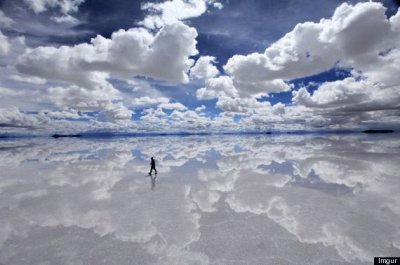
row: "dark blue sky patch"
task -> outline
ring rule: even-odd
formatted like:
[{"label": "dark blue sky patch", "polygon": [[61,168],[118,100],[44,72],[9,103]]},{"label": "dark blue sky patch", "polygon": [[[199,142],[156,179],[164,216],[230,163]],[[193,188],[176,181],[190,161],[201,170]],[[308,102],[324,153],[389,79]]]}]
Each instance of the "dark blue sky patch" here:
[{"label": "dark blue sky patch", "polygon": [[287,105],[291,103],[292,95],[292,91],[286,91],[288,92],[271,93],[267,96],[263,96],[257,99],[259,102],[263,102],[267,101],[271,103],[271,105],[275,105],[275,104],[280,102]]},{"label": "dark blue sky patch", "polygon": [[116,0],[87,0],[79,7],[79,18],[84,20],[85,23],[75,28],[80,29],[89,30],[108,38],[109,38],[113,32],[119,29],[128,29],[134,27],[136,23],[144,18],[144,14],[141,8],[142,1]]}]

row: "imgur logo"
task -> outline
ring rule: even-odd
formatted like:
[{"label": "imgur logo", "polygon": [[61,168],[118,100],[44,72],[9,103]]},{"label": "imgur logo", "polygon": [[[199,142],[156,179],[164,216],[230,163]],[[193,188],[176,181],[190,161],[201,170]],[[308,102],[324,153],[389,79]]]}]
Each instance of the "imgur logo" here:
[{"label": "imgur logo", "polygon": [[374,265],[378,265],[379,264],[383,265],[398,264],[400,265],[400,258],[398,257],[374,257]]}]

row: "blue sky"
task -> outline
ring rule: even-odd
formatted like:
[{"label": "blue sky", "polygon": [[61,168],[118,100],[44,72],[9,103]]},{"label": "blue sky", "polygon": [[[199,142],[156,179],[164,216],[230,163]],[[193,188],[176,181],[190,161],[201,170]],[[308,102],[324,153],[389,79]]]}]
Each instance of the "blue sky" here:
[{"label": "blue sky", "polygon": [[180,0],[158,1],[100,0],[1,0],[0,9],[0,134],[29,134],[105,132],[251,131],[332,130],[357,130],[371,128],[400,128],[400,79],[397,75],[400,63],[400,15],[397,1],[345,1],[333,0],[320,2],[295,0],[276,1]]}]

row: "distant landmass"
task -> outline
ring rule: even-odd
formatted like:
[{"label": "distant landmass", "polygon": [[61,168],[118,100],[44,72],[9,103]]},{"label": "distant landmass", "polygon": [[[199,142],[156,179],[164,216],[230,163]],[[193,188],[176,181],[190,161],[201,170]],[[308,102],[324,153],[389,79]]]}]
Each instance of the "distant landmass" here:
[{"label": "distant landmass", "polygon": [[67,134],[53,134],[52,137],[55,138],[70,137],[82,137],[82,135],[80,134],[69,134],[71,135]]},{"label": "distant landmass", "polygon": [[371,129],[372,130],[366,130],[362,132],[369,134],[380,133],[394,133],[394,130],[386,129],[375,130]]}]

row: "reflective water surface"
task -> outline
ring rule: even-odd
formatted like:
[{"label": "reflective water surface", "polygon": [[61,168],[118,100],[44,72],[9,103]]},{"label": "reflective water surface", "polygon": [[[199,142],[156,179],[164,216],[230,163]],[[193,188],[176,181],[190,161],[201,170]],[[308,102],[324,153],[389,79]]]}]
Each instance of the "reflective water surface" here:
[{"label": "reflective water surface", "polygon": [[[232,264],[371,264],[374,256],[400,256],[400,137],[396,135],[383,136],[357,135],[293,136],[211,136],[166,137],[96,139],[25,139],[0,141],[0,264]],[[156,159],[158,175],[148,176],[151,155]]]}]

